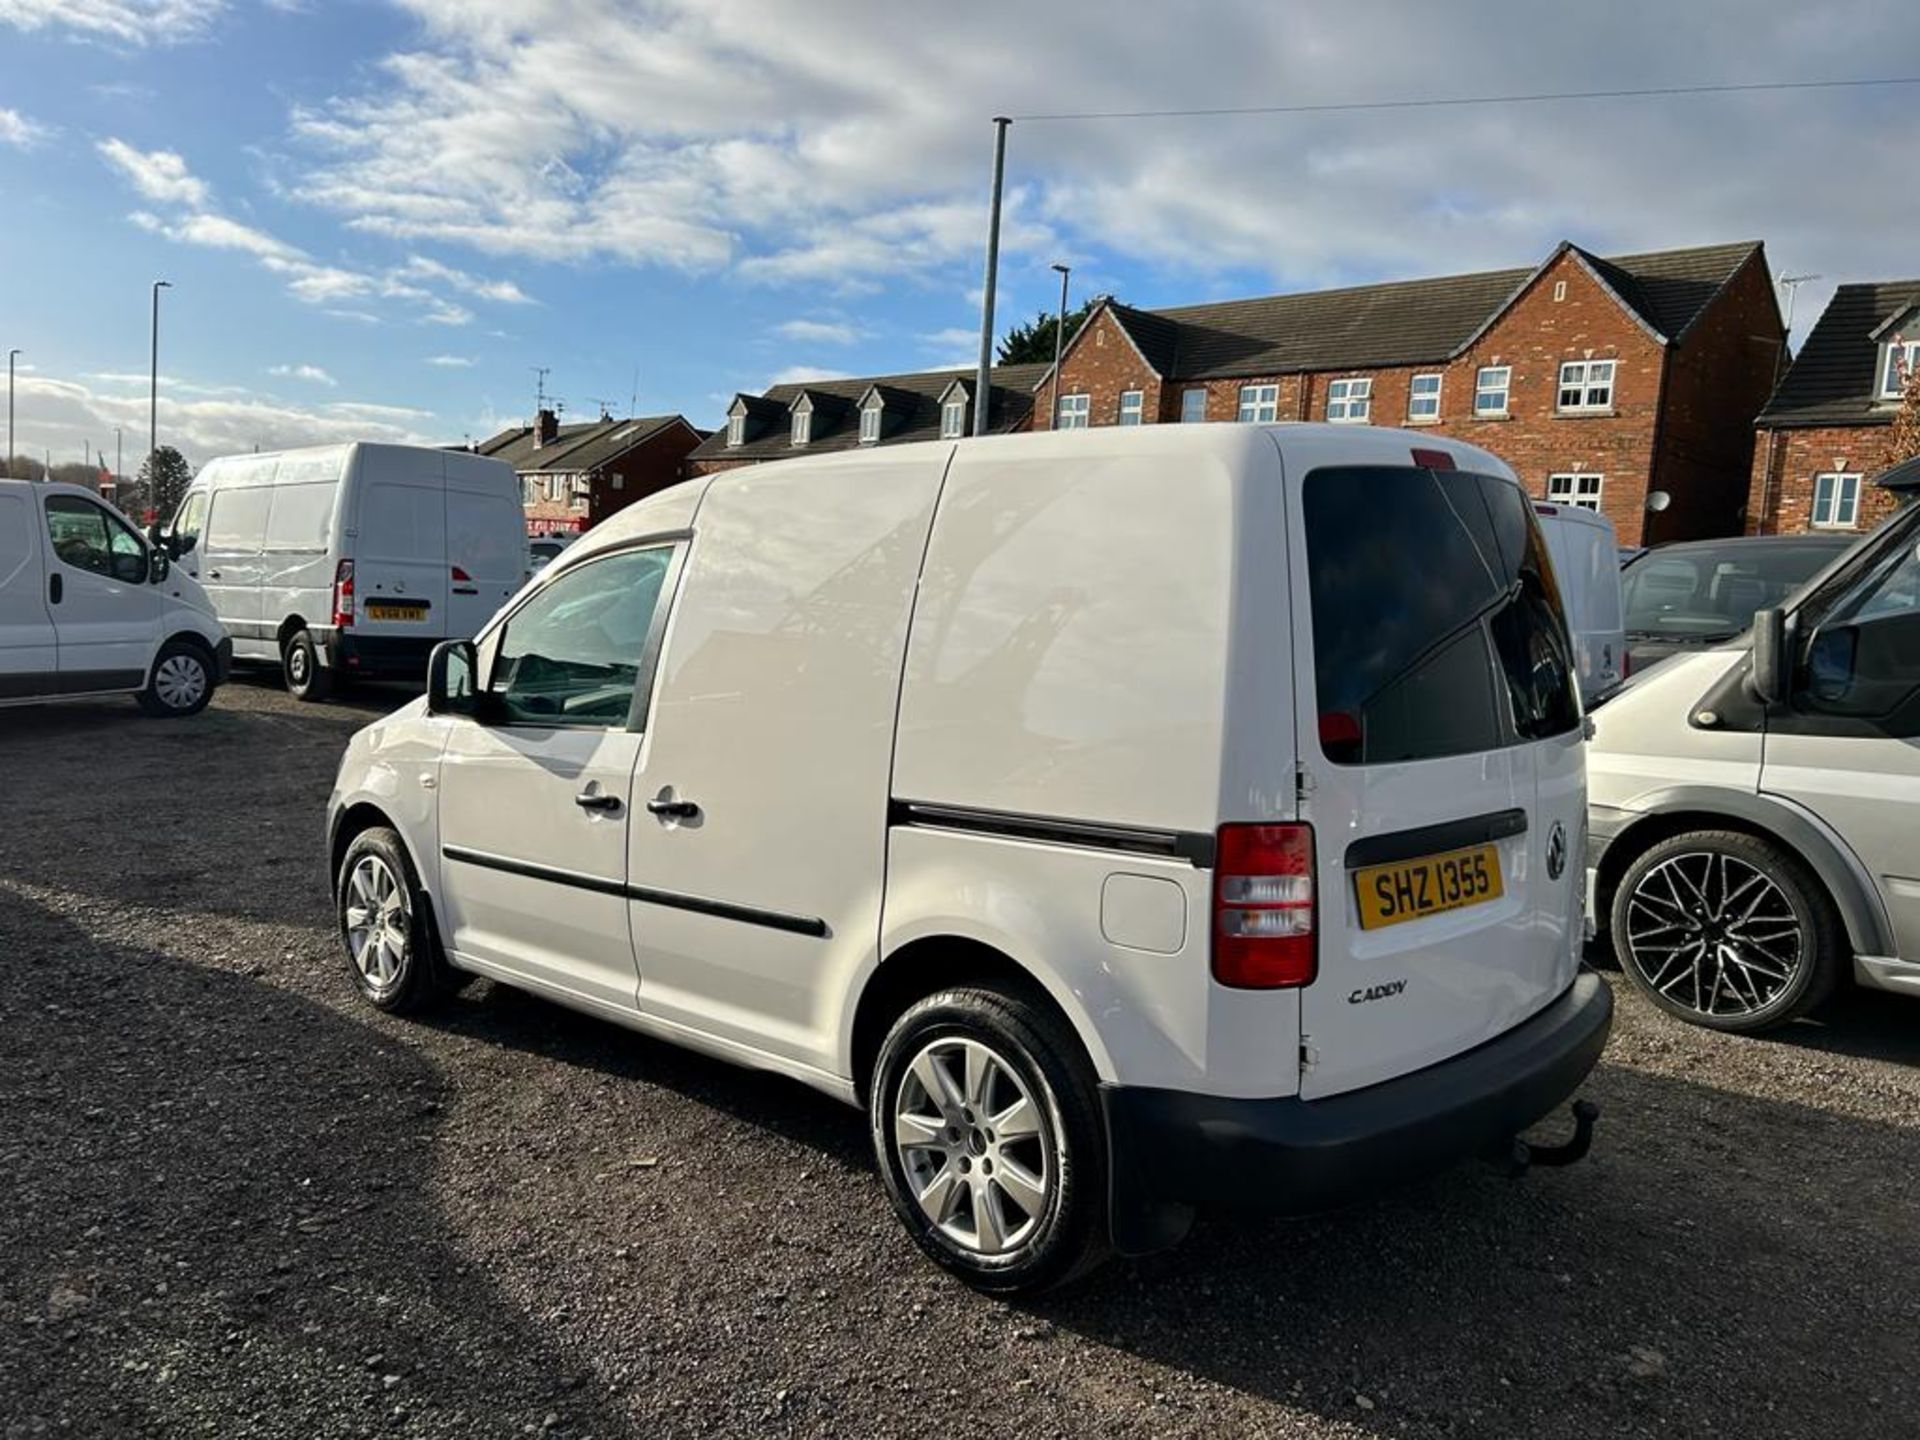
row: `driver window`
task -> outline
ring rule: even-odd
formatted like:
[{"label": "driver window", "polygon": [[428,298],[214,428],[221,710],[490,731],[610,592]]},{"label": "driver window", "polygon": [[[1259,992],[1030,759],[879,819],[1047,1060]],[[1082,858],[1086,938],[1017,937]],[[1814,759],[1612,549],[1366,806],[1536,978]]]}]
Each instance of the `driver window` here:
[{"label": "driver window", "polygon": [[45,507],[50,541],[55,555],[65,565],[129,583],[141,583],[146,577],[145,549],[128,528],[111,518],[103,508],[74,495],[48,496]]},{"label": "driver window", "polygon": [[498,638],[489,687],[507,723],[559,726],[619,727],[627,724],[654,615],[673,553],[671,545],[623,552],[568,569],[512,615]]},{"label": "driver window", "polygon": [[197,491],[188,496],[173,521],[170,537],[176,555],[186,555],[194,550],[203,526],[207,505],[206,491]]},{"label": "driver window", "polygon": [[1871,571],[1822,618],[1807,655],[1805,704],[1820,712],[1893,723],[1894,733],[1905,735],[1920,727],[1920,631],[1920,546],[1910,540]]}]

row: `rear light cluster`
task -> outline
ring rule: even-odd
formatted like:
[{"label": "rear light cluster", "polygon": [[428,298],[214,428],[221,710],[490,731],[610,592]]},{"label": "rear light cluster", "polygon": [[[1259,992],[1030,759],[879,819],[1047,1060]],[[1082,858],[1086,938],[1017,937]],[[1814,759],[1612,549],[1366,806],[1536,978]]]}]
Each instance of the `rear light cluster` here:
[{"label": "rear light cluster", "polygon": [[1212,975],[1219,984],[1236,988],[1265,989],[1305,986],[1316,975],[1314,848],[1312,828],[1305,824],[1229,824],[1218,830],[1215,861]]},{"label": "rear light cluster", "polygon": [[332,623],[336,628],[346,628],[353,624],[355,613],[354,562],[350,559],[343,559],[338,562],[333,586]]}]

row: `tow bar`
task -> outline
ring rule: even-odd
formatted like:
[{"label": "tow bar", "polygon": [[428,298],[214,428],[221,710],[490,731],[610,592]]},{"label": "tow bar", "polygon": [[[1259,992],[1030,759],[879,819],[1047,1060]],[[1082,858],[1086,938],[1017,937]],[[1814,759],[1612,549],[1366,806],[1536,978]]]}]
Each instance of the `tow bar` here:
[{"label": "tow bar", "polygon": [[1600,1114],[1599,1106],[1582,1098],[1571,1106],[1575,1130],[1570,1138],[1558,1145],[1542,1145],[1517,1136],[1512,1140],[1505,1159],[1506,1173],[1515,1178],[1522,1176],[1533,1166],[1558,1167],[1573,1164],[1586,1156],[1590,1150],[1596,1123]]}]

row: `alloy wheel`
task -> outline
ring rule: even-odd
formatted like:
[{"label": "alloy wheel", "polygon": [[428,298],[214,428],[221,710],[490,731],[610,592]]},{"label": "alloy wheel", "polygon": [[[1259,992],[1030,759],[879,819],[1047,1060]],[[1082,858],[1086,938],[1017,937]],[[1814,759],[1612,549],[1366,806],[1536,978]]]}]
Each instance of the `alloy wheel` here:
[{"label": "alloy wheel", "polygon": [[1784,891],[1765,871],[1736,856],[1712,850],[1677,853],[1649,869],[1632,890],[1627,907],[1627,946],[1630,960],[1651,990],[1678,1006],[1708,1017],[1730,1018],[1754,1015],[1776,1003],[1805,964],[1809,942],[1802,922]]},{"label": "alloy wheel", "polygon": [[1058,1168],[1057,1141],[1036,1096],[1009,1061],[978,1039],[944,1036],[924,1046],[902,1073],[894,1108],[894,1145],[912,1195],[925,1219],[956,1247],[982,1257],[1002,1257],[1027,1245],[1041,1231]]},{"label": "alloy wheel", "polygon": [[356,969],[373,990],[386,990],[398,980],[407,957],[411,931],[410,903],[406,891],[382,856],[369,854],[362,856],[350,872],[345,917],[347,946]]},{"label": "alloy wheel", "polygon": [[189,710],[200,701],[207,688],[207,675],[204,665],[191,655],[176,654],[164,659],[156,669],[152,683],[154,693],[169,710]]}]

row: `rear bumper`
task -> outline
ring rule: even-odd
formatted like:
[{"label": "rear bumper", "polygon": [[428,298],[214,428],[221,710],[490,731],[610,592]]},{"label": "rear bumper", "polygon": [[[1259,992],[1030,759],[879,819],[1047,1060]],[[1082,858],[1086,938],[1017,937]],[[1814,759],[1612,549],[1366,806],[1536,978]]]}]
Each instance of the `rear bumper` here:
[{"label": "rear bumper", "polygon": [[373,679],[401,679],[425,682],[429,655],[440,639],[423,637],[358,635],[350,631],[336,631],[325,641],[323,662],[348,677],[358,676]]},{"label": "rear bumper", "polygon": [[1598,1061],[1611,1028],[1612,992],[1596,974],[1583,971],[1564,994],[1531,1019],[1471,1051],[1397,1079],[1327,1099],[1238,1099],[1136,1087],[1102,1087],[1112,1163],[1114,1243],[1124,1253],[1142,1253],[1177,1242],[1197,1208],[1291,1214],[1321,1211],[1478,1155],[1494,1154],[1572,1095]]}]

